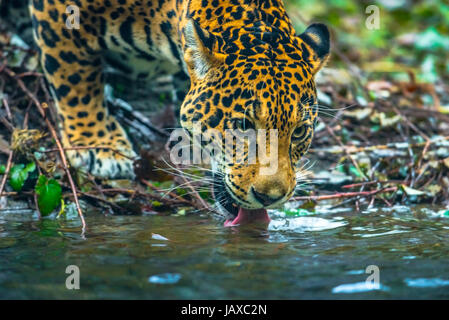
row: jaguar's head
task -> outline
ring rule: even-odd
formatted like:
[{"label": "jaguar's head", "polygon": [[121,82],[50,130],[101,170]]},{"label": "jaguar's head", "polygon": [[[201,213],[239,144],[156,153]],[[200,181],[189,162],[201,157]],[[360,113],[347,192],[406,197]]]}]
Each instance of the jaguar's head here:
[{"label": "jaguar's head", "polygon": [[[181,108],[181,125],[192,135],[197,127],[215,146],[219,146],[223,152],[212,160],[214,175],[214,193],[217,204],[230,216],[227,225],[239,224],[251,220],[270,221],[265,209],[280,206],[293,195],[296,184],[296,174],[300,160],[308,149],[312,139],[317,112],[317,99],[314,76],[328,59],[330,46],[328,28],[322,24],[313,24],[303,33],[298,36],[287,35],[271,27],[259,25],[229,31],[227,36],[218,36],[206,31],[192,20],[184,28],[184,56],[191,79],[191,86]],[[234,138],[228,139],[232,134]]]}]

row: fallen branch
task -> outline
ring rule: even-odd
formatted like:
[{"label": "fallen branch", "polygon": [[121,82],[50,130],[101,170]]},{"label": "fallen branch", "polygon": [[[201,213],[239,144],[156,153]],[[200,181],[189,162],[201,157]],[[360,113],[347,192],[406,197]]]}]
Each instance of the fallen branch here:
[{"label": "fallen branch", "polygon": [[[348,152],[352,154],[355,153],[367,152],[379,150],[390,149],[401,149],[423,147],[428,143],[431,145],[438,142],[449,140],[449,136],[445,136],[443,137],[439,137],[435,139],[424,142],[411,144],[404,142],[397,142],[380,145],[376,145],[363,147],[345,146],[345,148],[338,149],[332,148],[334,149],[326,149],[322,148],[318,149],[310,149],[309,152],[314,153],[322,152],[334,154],[339,154]],[[399,145],[402,147],[398,148],[398,146]]]},{"label": "fallen branch", "polygon": [[293,196],[292,201],[321,201],[326,200],[346,198],[361,197],[367,197],[372,196],[378,194],[397,191],[398,187],[391,187],[389,188],[385,188],[377,190],[369,191],[351,192],[341,193],[337,193],[329,195],[315,196],[300,196],[294,197]]},{"label": "fallen branch", "polygon": [[12,165],[13,151],[10,151],[9,154],[6,167],[5,172],[2,179],[0,186],[0,198],[2,194],[5,186],[6,182],[8,176]]},{"label": "fallen branch", "polygon": [[370,181],[358,183],[351,184],[345,185],[342,186],[343,189],[357,188],[358,187],[375,184],[381,184],[394,183],[399,184],[397,183],[406,184],[402,181],[398,180],[387,180],[385,181]]}]

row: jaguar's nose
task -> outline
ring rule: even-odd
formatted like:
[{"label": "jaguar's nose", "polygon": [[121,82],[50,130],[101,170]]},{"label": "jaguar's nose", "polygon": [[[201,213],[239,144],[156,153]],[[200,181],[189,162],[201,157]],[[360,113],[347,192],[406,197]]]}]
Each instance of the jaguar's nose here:
[{"label": "jaguar's nose", "polygon": [[258,192],[255,188],[252,187],[251,190],[255,199],[264,206],[268,206],[278,201],[284,197],[283,195],[274,197],[267,194]]}]

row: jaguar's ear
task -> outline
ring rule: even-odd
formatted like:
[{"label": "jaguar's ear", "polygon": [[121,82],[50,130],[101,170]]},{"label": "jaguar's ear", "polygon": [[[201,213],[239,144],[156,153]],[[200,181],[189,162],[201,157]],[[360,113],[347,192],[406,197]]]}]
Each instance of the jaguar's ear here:
[{"label": "jaguar's ear", "polygon": [[319,23],[314,23],[309,26],[303,33],[298,36],[308,45],[312,52],[308,52],[310,51],[302,44],[303,56],[304,60],[305,60],[311,64],[313,74],[316,74],[327,61],[329,57],[330,53],[330,38],[329,31],[326,25]]},{"label": "jaguar's ear", "polygon": [[222,61],[222,55],[217,52],[219,47],[221,46],[222,39],[216,36],[204,29],[193,19],[189,19],[186,24],[183,30],[184,40],[184,59],[189,69],[190,75],[195,77],[198,79],[203,79],[207,73],[214,65],[219,65]]}]

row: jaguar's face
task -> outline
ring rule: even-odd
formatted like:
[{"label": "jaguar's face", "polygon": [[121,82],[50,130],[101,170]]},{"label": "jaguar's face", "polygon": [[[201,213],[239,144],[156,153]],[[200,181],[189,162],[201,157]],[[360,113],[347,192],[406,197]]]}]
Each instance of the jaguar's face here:
[{"label": "jaguar's face", "polygon": [[[264,43],[252,48],[256,54],[250,55],[240,53],[229,55],[207,51],[186,50],[185,60],[190,63],[191,87],[181,108],[181,125],[192,134],[202,133],[206,145],[213,145],[222,151],[213,158],[212,165],[214,172],[214,193],[218,205],[228,213],[237,224],[252,214],[265,219],[264,209],[277,207],[290,198],[294,192],[299,161],[308,149],[311,142],[318,110],[316,106],[316,91],[313,77],[327,57],[329,50],[329,42],[327,30],[321,25],[312,25],[306,33],[286,43],[280,43],[275,47],[271,44]],[[318,41],[327,42],[327,52],[320,57],[317,52]]]}]

